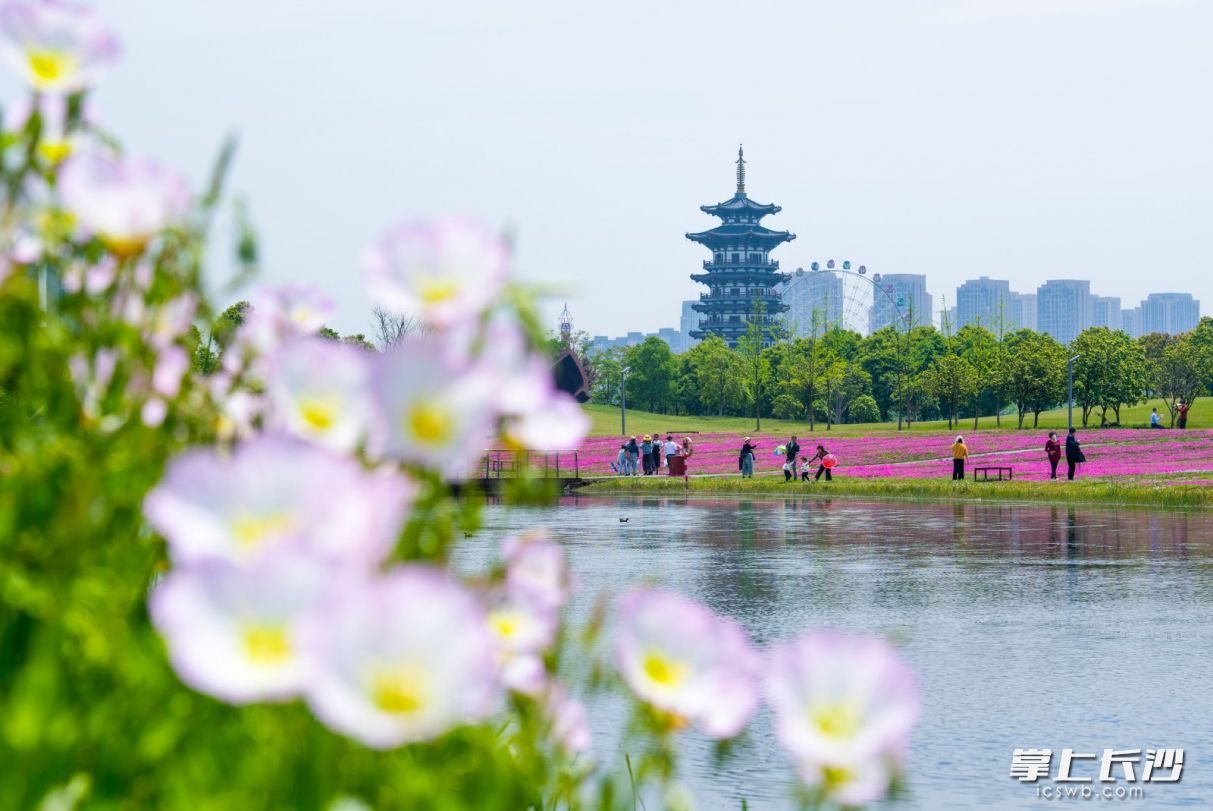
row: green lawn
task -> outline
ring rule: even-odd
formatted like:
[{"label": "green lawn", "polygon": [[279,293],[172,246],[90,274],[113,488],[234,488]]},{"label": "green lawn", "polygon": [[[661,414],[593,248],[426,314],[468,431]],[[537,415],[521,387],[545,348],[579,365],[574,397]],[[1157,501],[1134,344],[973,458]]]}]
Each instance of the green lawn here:
[{"label": "green lawn", "polygon": [[[627,429],[630,434],[699,432],[704,433],[724,432],[744,434],[755,430],[755,420],[751,417],[701,417],[664,415],[627,409]],[[592,421],[591,436],[620,435],[620,411],[618,407],[588,404],[584,407]],[[1151,407],[1157,407],[1164,420],[1168,412],[1160,399],[1136,406],[1121,408],[1122,427],[1144,427],[1148,425]],[[1213,428],[1213,399],[1197,400],[1190,415],[1189,428]],[[785,421],[763,417],[762,428],[763,433],[807,433],[807,421]],[[837,425],[830,430],[841,434],[865,434],[896,429],[896,423]],[[1065,408],[1041,413],[1039,428],[1064,428],[1068,422]],[[941,431],[947,428],[946,420],[914,423],[913,431]],[[1017,420],[1014,414],[1002,416],[1001,428],[1015,429]],[[994,429],[997,421],[991,416],[981,418],[979,428]],[[961,421],[960,430],[972,430],[973,422],[969,419]],[[1098,426],[1098,412],[1093,412],[1089,423],[1092,428]],[[1075,409],[1075,425],[1081,425],[1081,410]],[[1025,427],[1032,427],[1032,418],[1030,414],[1025,418]],[[825,425],[819,423],[816,430],[825,432]]]}]

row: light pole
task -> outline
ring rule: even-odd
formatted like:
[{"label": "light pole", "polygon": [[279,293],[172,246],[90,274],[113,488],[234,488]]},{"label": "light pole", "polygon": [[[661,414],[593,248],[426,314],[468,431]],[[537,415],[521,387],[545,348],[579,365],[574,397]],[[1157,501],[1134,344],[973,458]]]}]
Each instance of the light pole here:
[{"label": "light pole", "polygon": [[622,367],[621,371],[620,396],[621,402],[621,436],[626,436],[626,374],[630,371],[630,367]]},{"label": "light pole", "polygon": [[1076,354],[1067,360],[1068,405],[1068,430],[1073,430],[1073,363],[1081,356]]}]

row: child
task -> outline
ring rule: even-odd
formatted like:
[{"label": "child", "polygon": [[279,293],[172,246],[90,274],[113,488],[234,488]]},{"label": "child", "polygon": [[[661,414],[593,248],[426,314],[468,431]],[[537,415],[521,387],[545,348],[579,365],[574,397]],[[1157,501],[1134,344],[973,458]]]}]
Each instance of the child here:
[{"label": "child", "polygon": [[811,466],[807,456],[802,455],[800,458],[801,465],[800,466],[800,480],[807,483],[810,479],[810,474]]},{"label": "child", "polygon": [[620,475],[626,475],[627,471],[628,452],[626,444],[621,444],[619,452],[616,461],[611,464],[612,471]]}]

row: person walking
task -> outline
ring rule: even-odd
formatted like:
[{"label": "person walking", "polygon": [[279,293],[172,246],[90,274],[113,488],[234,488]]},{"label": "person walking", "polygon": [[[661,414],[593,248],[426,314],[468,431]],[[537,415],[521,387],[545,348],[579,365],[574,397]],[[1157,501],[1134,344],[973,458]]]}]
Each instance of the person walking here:
[{"label": "person walking", "polygon": [[627,475],[633,476],[637,475],[637,469],[639,453],[639,447],[636,436],[632,436],[627,446],[628,454],[628,458]]},{"label": "person walking", "polygon": [[1181,430],[1186,430],[1187,426],[1189,406],[1186,402],[1180,401],[1177,407],[1178,427]]},{"label": "person walking", "polygon": [[1050,465],[1051,474],[1049,479],[1054,480],[1057,478],[1057,468],[1062,455],[1062,446],[1057,437],[1056,432],[1049,432],[1045,447],[1045,451]]},{"label": "person walking", "polygon": [[816,453],[810,461],[810,464],[820,463],[814,477],[814,481],[819,480],[824,474],[827,481],[832,481],[832,473],[830,469],[825,466],[825,458],[829,453],[824,446],[819,444],[816,449]]},{"label": "person walking", "polygon": [[1161,419],[1158,413],[1157,408],[1153,408],[1150,417],[1150,429],[1162,429]]},{"label": "person walking", "polygon": [[1077,465],[1086,461],[1085,456],[1082,451],[1080,442],[1077,440],[1075,428],[1070,428],[1067,437],[1065,445],[1065,452],[1068,468],[1068,480],[1073,480],[1075,476]]},{"label": "person walking", "polygon": [[969,454],[969,450],[966,445],[962,436],[957,436],[955,441],[951,448],[953,461],[953,466],[952,481],[962,481],[965,477],[965,461]]},{"label": "person walking", "polygon": [[808,482],[810,477],[810,470],[811,466],[808,457],[802,455],[800,458],[800,480],[803,482]]},{"label": "person walking", "polygon": [[746,437],[739,454],[739,465],[743,478],[752,478],[754,469],[755,451],[757,446],[751,443],[751,437]]},{"label": "person walking", "polygon": [[784,467],[785,483],[792,480],[795,476],[797,462],[800,452],[800,447],[797,441],[797,437],[793,435],[785,447],[785,462]]},{"label": "person walking", "polygon": [[652,444],[650,435],[644,435],[643,440],[640,446],[640,459],[643,471],[643,475],[647,476],[652,474]]}]

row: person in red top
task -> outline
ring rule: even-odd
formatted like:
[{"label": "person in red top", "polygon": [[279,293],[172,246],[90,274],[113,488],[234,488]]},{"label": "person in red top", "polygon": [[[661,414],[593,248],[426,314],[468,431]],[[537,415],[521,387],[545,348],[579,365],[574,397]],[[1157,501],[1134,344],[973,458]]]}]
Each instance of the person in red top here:
[{"label": "person in red top", "polygon": [[1062,445],[1057,439],[1056,432],[1050,432],[1045,447],[1046,454],[1050,465],[1051,471],[1050,479],[1057,479],[1057,469],[1062,453]]},{"label": "person in red top", "polygon": [[1177,409],[1178,419],[1178,428],[1182,430],[1186,429],[1189,408],[1188,404],[1181,401],[1178,405]]}]

